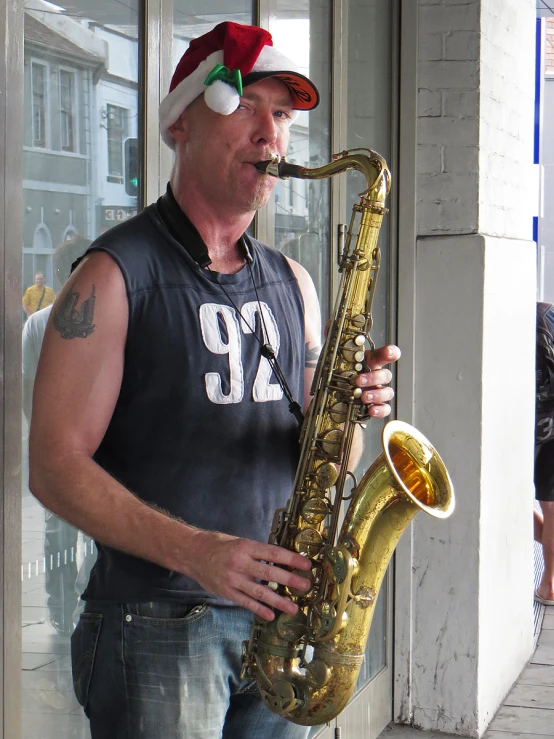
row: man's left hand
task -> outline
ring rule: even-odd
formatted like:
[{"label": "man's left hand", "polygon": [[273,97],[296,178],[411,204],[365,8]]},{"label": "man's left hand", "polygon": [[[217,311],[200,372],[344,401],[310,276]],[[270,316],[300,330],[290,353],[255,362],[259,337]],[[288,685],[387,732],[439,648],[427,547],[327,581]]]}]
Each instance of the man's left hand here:
[{"label": "man's left hand", "polygon": [[365,365],[371,371],[359,373],[355,385],[363,389],[361,400],[368,405],[369,416],[381,418],[388,416],[391,412],[390,402],[394,396],[394,391],[389,385],[392,379],[392,372],[383,366],[397,361],[401,354],[400,349],[394,345],[389,345],[373,350],[367,350],[365,354]]}]

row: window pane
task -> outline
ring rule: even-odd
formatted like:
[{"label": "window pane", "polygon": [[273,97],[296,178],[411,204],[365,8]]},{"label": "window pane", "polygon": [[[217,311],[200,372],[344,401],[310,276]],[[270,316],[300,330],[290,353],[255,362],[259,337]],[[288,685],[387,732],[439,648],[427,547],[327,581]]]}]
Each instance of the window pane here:
[{"label": "window pane", "polygon": [[46,147],[46,135],[45,131],[46,115],[46,69],[44,65],[32,62],[32,110],[33,132],[33,146],[42,147]]},{"label": "window pane", "polygon": [[[124,140],[138,135],[138,0],[104,0],[100,3],[73,0],[67,12],[52,4],[29,1],[25,10],[25,98],[23,212],[23,437],[22,446],[23,468],[22,573],[23,739],[90,738],[89,724],[74,696],[69,655],[69,637],[82,605],[79,599],[96,556],[92,540],[44,509],[28,490],[28,430],[34,379],[45,325],[54,298],[69,275],[71,265],[98,235],[137,211],[137,198],[125,194]],[[118,174],[115,182],[108,179],[111,172]]]},{"label": "window pane", "polygon": [[74,75],[66,70],[60,70],[60,124],[61,148],[66,151],[74,151],[74,131],[73,133],[74,119],[73,96]]},{"label": "window pane", "polygon": [[[348,145],[368,147],[377,151],[391,164],[392,50],[392,20],[391,3],[386,0],[365,0],[361,2],[349,4],[348,33],[348,112],[347,116],[348,126],[347,139]],[[373,318],[372,339],[378,347],[390,341],[390,216],[384,216],[378,242],[382,252],[380,269],[372,310]],[[386,665],[387,607],[387,576],[384,580],[376,606],[365,657],[358,684],[360,689]],[[364,434],[364,453],[361,466],[357,472],[358,479],[382,451],[381,434],[384,421],[371,419]],[[364,187],[363,177],[356,172],[348,177],[348,201],[350,206],[359,199],[358,195]]]},{"label": "window pane", "polygon": [[217,24],[224,21],[231,21],[248,24],[252,24],[252,3],[244,0],[237,0],[233,2],[222,2],[218,0],[174,0],[174,16],[173,71],[181,57],[188,47],[191,39],[196,38],[210,30]]},{"label": "window pane", "polygon": [[118,178],[123,178],[124,171],[123,166],[124,156],[123,152],[124,142],[127,137],[127,115],[128,111],[118,106],[108,104],[107,108],[107,112],[106,116],[107,120],[108,158],[108,175]]},{"label": "window pane", "polygon": [[[291,126],[291,135],[287,159],[293,163],[312,168],[324,165],[330,161],[330,107],[331,1],[301,3],[291,11],[291,4],[286,0],[277,0],[272,4],[269,28],[276,48],[296,63],[302,73],[314,81],[321,95],[320,104],[314,111],[300,113]],[[315,284],[324,318],[328,316],[329,306],[330,180],[305,180],[292,178],[287,181],[279,181],[275,190],[275,246],[285,254],[302,264],[310,274]]]}]

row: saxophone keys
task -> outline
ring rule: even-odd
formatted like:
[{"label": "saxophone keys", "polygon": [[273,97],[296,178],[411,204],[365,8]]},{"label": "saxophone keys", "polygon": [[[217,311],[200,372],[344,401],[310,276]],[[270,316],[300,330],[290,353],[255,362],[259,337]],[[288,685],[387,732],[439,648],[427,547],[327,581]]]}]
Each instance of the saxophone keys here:
[{"label": "saxophone keys", "polygon": [[[307,500],[303,505],[301,513],[303,519],[310,525],[317,525],[322,522],[329,512],[329,507],[325,498],[318,497],[314,497]],[[334,475],[334,479],[330,476],[322,475],[326,482],[331,481],[330,485],[325,485],[325,488],[332,486],[338,475],[338,474],[334,466],[329,463],[324,463],[333,469]]]},{"label": "saxophone keys", "polygon": [[323,539],[321,533],[312,528],[301,529],[294,539],[294,547],[297,552],[312,559],[317,557],[323,545]]},{"label": "saxophone keys", "polygon": [[306,672],[306,679],[312,690],[318,690],[325,686],[329,680],[331,675],[330,667],[321,659],[315,659],[307,665]]},{"label": "saxophone keys", "polygon": [[[332,487],[335,483],[338,476],[338,472],[336,466],[330,462],[325,462],[317,468],[315,475],[316,484],[321,490],[326,490]],[[313,523],[307,519],[306,519],[309,523]],[[320,503],[316,504],[320,507]],[[317,499],[310,499],[315,501]]]},{"label": "saxophone keys", "polygon": [[307,631],[307,618],[303,611],[299,610],[295,615],[282,613],[277,617],[276,624],[276,629],[280,638],[288,642],[296,642],[306,635]]},{"label": "saxophone keys", "polygon": [[273,712],[284,716],[297,708],[302,707],[302,702],[297,698],[295,690],[292,684],[283,679],[273,684],[271,690],[260,689],[260,693],[264,702],[269,709]]},{"label": "saxophone keys", "polygon": [[332,606],[325,601],[319,611],[313,611],[310,625],[314,636],[315,642],[325,638],[334,629],[336,621],[336,612]]},{"label": "saxophone keys", "polygon": [[349,567],[352,560],[351,556],[346,548],[335,547],[327,552],[325,559],[324,567],[325,573],[330,581],[341,585],[346,579],[349,572]]},{"label": "saxophone keys", "polygon": [[[362,362],[365,356],[364,352],[356,342],[357,336],[356,339],[349,339],[343,346],[341,350],[342,355],[345,360],[352,363],[358,362]],[[365,342],[365,337],[362,337],[364,342]]]},{"label": "saxophone keys", "polygon": [[338,402],[333,404],[329,410],[329,414],[333,422],[338,424],[346,422],[348,411],[348,407],[347,403],[343,402]]},{"label": "saxophone keys", "polygon": [[330,457],[337,457],[339,454],[343,436],[341,429],[331,429],[323,434],[320,441],[323,452]]}]

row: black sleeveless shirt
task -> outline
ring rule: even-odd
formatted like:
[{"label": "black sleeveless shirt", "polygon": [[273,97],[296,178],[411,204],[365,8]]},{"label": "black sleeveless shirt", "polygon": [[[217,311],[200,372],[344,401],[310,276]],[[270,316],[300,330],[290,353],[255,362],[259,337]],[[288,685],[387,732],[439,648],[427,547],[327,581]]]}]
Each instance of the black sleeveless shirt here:
[{"label": "black sleeveless shirt", "polygon": [[[122,384],[111,422],[95,455],[95,462],[140,498],[197,527],[267,542],[275,509],[284,505],[291,493],[298,456],[298,425],[253,332],[261,338],[263,325],[295,399],[302,401],[304,357],[304,306],[298,283],[283,254],[249,238],[253,262],[237,273],[217,275],[241,315],[231,304],[212,273],[199,267],[165,227],[156,204],[100,237],[89,249],[105,251],[117,262],[125,281],[129,306],[129,319]],[[176,599],[186,603],[226,603],[208,592],[190,578],[98,543],[98,557],[83,598],[119,602],[133,602]]]}]

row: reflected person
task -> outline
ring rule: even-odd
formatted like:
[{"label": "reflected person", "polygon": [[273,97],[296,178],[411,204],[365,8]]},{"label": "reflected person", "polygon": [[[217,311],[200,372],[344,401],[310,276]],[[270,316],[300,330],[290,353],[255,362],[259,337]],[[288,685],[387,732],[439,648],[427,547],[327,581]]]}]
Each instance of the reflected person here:
[{"label": "reflected person", "polygon": [[35,276],[35,280],[34,284],[25,290],[22,300],[22,306],[27,318],[33,314],[53,304],[55,300],[56,296],[55,292],[50,287],[45,284],[45,278],[43,272],[37,272]]}]

